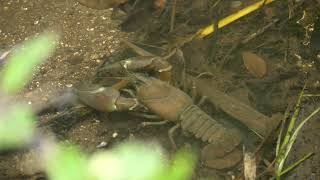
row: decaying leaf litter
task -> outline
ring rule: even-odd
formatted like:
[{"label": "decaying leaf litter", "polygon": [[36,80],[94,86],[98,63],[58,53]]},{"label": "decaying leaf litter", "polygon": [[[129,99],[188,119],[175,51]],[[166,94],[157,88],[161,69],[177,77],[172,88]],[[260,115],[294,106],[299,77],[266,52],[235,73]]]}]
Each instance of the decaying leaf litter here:
[{"label": "decaying leaf litter", "polygon": [[[317,47],[314,38],[318,38],[315,33],[305,32],[315,20],[306,19],[305,13],[310,17],[314,17],[319,4],[315,1],[289,3],[281,1],[272,3],[202,39],[191,40],[190,36],[200,29],[221,19],[255,2],[253,1],[241,2],[236,6],[228,1],[215,2],[209,1],[178,1],[175,7],[171,8],[170,3],[162,10],[151,9],[147,2],[136,4],[136,13],[134,9],[127,21],[121,24],[122,29],[128,31],[135,31],[135,38],[131,38],[136,44],[154,54],[164,56],[177,47],[180,53],[167,60],[173,65],[172,82],[193,95],[199,94],[208,97],[200,107],[210,115],[223,123],[228,127],[239,128],[246,138],[242,146],[253,151],[262,146],[257,152],[257,177],[265,178],[273,175],[269,173],[259,176],[274,159],[274,144],[260,139],[267,137],[270,129],[279,124],[285,111],[295,103],[297,96],[306,82],[308,94],[316,93],[319,89],[319,71],[316,67],[316,56]],[[81,140],[83,136],[76,128],[82,128],[83,124],[92,124],[91,128],[95,132],[95,125],[92,119],[98,119],[103,122],[98,129],[100,137],[108,144],[107,149],[115,143],[130,138],[147,138],[154,135],[170,151],[172,151],[167,136],[167,131],[171,126],[140,128],[139,123],[145,120],[125,113],[116,113],[108,114],[95,112],[85,107],[67,109],[59,109],[57,114],[45,114],[42,119],[47,120],[47,124],[42,123],[43,126],[51,126],[62,139]],[[243,162],[239,162],[237,166],[220,171],[207,168],[200,163],[195,172],[194,178],[206,177],[227,178],[236,177],[241,178]],[[186,136],[179,131],[175,137],[178,147],[188,144],[201,150],[204,145],[193,137]],[[107,57],[102,67],[106,67],[112,63],[135,55],[128,50],[124,50]],[[102,71],[94,77],[88,79],[103,83],[103,77],[110,76]],[[318,166],[312,165],[308,170],[290,173],[302,176]],[[181,78],[188,80],[196,78],[193,82],[184,85],[175,82],[181,82]],[[316,106],[318,100],[313,98],[304,102]],[[91,150],[96,149],[91,145],[84,143],[84,147]],[[320,157],[316,155],[310,158],[314,162]],[[312,138],[310,144],[320,145]],[[175,14],[173,23],[167,20],[171,18]],[[202,97],[191,96],[197,101]],[[308,163],[307,159],[298,169]],[[192,91],[192,84],[196,87],[196,91]],[[317,172],[311,171],[316,178]],[[243,54],[252,54],[249,58]],[[311,137],[318,137],[312,133]],[[141,18],[142,15],[149,18]],[[174,14],[171,10],[176,9]],[[265,142],[263,146],[258,145]],[[311,41],[311,46],[307,44]],[[219,162],[223,164],[229,162]]]}]

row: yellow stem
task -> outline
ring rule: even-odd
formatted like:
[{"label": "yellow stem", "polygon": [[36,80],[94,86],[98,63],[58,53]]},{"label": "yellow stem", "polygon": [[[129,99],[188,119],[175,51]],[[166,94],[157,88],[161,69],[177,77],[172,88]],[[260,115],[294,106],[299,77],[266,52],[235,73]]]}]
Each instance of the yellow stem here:
[{"label": "yellow stem", "polygon": [[[218,27],[219,29],[237,20],[242,17],[247,15],[263,6],[264,2],[266,5],[276,0],[261,0],[251,5],[246,7],[247,8],[242,9],[237,12],[226,17],[218,22]],[[198,39],[202,38],[214,32],[215,31],[214,26],[214,24],[212,24],[200,30],[198,30],[196,38]]]}]

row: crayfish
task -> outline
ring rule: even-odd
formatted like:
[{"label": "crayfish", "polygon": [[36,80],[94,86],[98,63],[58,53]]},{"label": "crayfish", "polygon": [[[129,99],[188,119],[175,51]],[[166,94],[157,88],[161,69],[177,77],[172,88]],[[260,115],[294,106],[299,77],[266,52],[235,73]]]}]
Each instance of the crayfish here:
[{"label": "crayfish", "polygon": [[[152,122],[156,124],[162,124],[168,122],[173,122],[177,124],[168,131],[170,141],[174,147],[176,146],[173,137],[173,132],[180,127],[202,141],[208,143],[202,150],[202,162],[209,167],[218,169],[222,169],[231,167],[238,163],[241,159],[242,151],[238,148],[242,141],[242,136],[240,131],[235,128],[227,128],[222,124],[210,116],[193,103],[192,98],[183,91],[175,87],[170,84],[172,65],[164,59],[171,57],[172,54],[164,58],[157,56],[140,56],[119,61],[104,67],[104,71],[115,72],[123,70],[129,74],[129,78],[120,80],[112,85],[106,87],[97,85],[88,90],[75,89],[75,92],[83,103],[97,110],[105,112],[122,111],[133,111],[141,107],[147,108],[150,111],[165,121]],[[133,87],[134,97],[126,97],[121,94],[122,89],[126,87]],[[143,71],[150,71],[156,77],[151,77]],[[143,125],[153,124],[148,122]]]}]

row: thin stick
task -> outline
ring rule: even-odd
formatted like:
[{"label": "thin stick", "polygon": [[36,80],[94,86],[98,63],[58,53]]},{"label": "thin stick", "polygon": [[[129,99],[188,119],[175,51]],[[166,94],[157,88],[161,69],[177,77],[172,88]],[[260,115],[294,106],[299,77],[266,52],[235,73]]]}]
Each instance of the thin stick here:
[{"label": "thin stick", "polygon": [[175,18],[176,14],[176,10],[177,0],[174,0],[172,6],[171,16],[170,25],[170,31],[168,32],[172,32],[174,30]]},{"label": "thin stick", "polygon": [[216,7],[221,1],[222,0],[218,0],[213,4],[212,8]]}]

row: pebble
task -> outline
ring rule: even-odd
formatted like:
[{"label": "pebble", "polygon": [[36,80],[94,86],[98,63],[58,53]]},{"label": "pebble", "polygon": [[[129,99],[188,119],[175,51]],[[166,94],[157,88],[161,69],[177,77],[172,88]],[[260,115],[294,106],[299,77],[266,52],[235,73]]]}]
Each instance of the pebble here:
[{"label": "pebble", "polygon": [[103,148],[107,146],[109,144],[107,142],[103,141],[98,145],[97,144],[96,148]]},{"label": "pebble", "polygon": [[116,133],[115,131],[112,135],[113,138],[116,138],[118,135],[117,131]]},{"label": "pebble", "polygon": [[66,87],[71,88],[73,85],[74,84],[66,84]]}]

